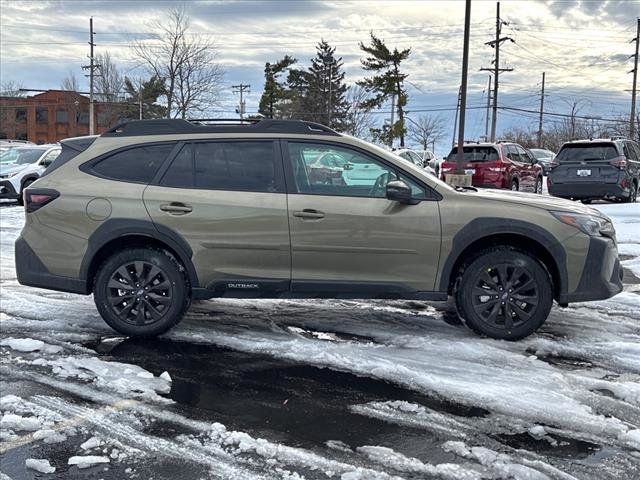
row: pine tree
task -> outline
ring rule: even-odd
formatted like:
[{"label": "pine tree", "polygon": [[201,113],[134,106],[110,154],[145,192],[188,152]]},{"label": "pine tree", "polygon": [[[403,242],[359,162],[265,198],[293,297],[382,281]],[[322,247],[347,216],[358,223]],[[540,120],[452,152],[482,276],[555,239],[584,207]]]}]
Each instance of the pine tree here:
[{"label": "pine tree", "polygon": [[159,97],[163,95],[165,90],[164,84],[157,76],[153,76],[146,81],[140,80],[134,83],[131,79],[125,76],[124,85],[124,89],[128,106],[125,115],[128,118],[138,119],[140,115],[140,101],[142,104],[142,119],[149,119],[166,118],[167,107],[156,103]]},{"label": "pine tree", "polygon": [[259,113],[269,118],[286,118],[285,107],[288,95],[285,86],[280,83],[279,77],[287,68],[296,63],[297,60],[287,55],[281,60],[272,64],[268,62],[265,65],[265,87],[259,103]]},{"label": "pine tree", "polygon": [[372,133],[391,146],[395,138],[399,138],[401,147],[405,146],[405,137],[406,131],[404,119],[408,96],[403,84],[408,75],[400,72],[401,62],[407,59],[410,53],[410,48],[400,51],[396,48],[391,52],[383,40],[378,38],[371,32],[371,45],[367,46],[360,42],[360,49],[367,54],[366,58],[361,60],[362,68],[368,71],[375,72],[372,77],[366,78],[358,83],[374,96],[363,102],[364,106],[371,108],[380,108],[391,96],[395,97],[396,104],[397,120],[391,125],[386,125],[381,129],[372,129]]},{"label": "pine tree", "polygon": [[344,131],[347,127],[348,104],[346,98],[347,87],[344,82],[344,75],[342,57],[335,58],[335,47],[331,47],[325,40],[321,40],[316,47],[316,55],[311,61],[310,67],[306,70],[292,70],[288,76],[288,83],[291,94],[292,117],[316,122]]}]

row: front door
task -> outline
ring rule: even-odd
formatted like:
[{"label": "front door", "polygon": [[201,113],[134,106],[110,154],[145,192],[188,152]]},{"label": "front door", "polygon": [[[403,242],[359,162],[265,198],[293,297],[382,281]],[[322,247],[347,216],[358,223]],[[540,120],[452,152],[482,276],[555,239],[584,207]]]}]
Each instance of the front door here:
[{"label": "front door", "polygon": [[[375,296],[413,291],[433,291],[438,268],[441,234],[438,203],[428,187],[402,173],[393,165],[360,150],[336,144],[288,141],[285,151],[285,166],[287,177],[292,259],[292,288],[295,293],[305,291],[371,295]],[[401,204],[385,198],[387,182],[399,178],[410,184],[418,203],[414,205]],[[340,171],[329,179],[315,173],[316,159],[329,154],[339,159]]]},{"label": "front door", "polygon": [[169,228],[183,236],[193,251],[193,262],[201,285],[214,290],[219,294],[266,295],[288,290],[290,278],[290,251],[286,196],[284,186],[281,157],[278,144],[270,140],[255,141],[214,141],[186,143],[156,185],[149,185],[144,192],[145,205],[155,224]]}]

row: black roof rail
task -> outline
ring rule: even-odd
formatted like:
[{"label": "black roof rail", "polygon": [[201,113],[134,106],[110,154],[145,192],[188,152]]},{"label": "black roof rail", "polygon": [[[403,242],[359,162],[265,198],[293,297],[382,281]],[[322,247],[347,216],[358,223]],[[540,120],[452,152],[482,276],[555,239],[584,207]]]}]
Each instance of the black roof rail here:
[{"label": "black roof rail", "polygon": [[[183,119],[153,119],[151,120],[135,120],[124,122],[103,133],[102,136],[109,137],[184,134],[219,133],[253,133],[286,134],[307,134],[339,136],[340,134],[326,126],[312,122],[297,120],[262,119],[258,121],[243,120],[241,124],[237,122],[241,119],[203,119],[190,121]],[[220,123],[220,121],[226,121],[231,123]]]},{"label": "black roof rail", "polygon": [[258,118],[250,118],[246,119],[234,118],[190,118],[186,121],[193,123],[203,125],[212,125],[210,124],[225,125],[252,124],[258,122],[262,119]]}]

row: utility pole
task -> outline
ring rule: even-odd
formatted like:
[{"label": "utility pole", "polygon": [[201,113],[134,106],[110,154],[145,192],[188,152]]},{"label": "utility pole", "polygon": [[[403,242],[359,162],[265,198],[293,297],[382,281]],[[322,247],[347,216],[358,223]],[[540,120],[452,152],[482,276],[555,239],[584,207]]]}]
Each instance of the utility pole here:
[{"label": "utility pole", "polygon": [[500,72],[505,72],[512,71],[512,68],[500,68],[500,59],[499,55],[500,51],[500,45],[507,40],[514,42],[514,40],[510,37],[500,37],[502,25],[507,23],[502,21],[500,17],[500,2],[497,2],[496,17],[496,39],[485,43],[495,49],[495,56],[493,68],[481,68],[482,71],[492,71],[494,76],[493,100],[491,130],[491,141],[495,143],[496,137],[497,115],[498,103],[499,76]]},{"label": "utility pole", "polygon": [[486,108],[485,127],[485,133],[484,137],[485,141],[489,141],[489,123],[491,103],[491,76],[490,74],[488,79],[487,94],[487,104]]},{"label": "utility pole", "polygon": [[394,117],[395,111],[395,94],[392,94],[391,112],[390,117],[390,130],[389,147],[393,149],[393,137],[391,133],[391,131],[393,128],[394,123],[395,119]]},{"label": "utility pole", "polygon": [[240,93],[240,99],[239,108],[235,112],[240,114],[240,119],[243,120],[245,111],[246,111],[244,97],[243,97],[245,90],[248,94],[249,92],[250,85],[245,84],[241,83],[240,85],[232,85],[233,93]]},{"label": "utility pole", "polygon": [[90,39],[89,43],[90,47],[90,65],[82,66],[82,69],[89,69],[89,74],[84,76],[88,76],[90,80],[90,89],[89,93],[90,97],[89,102],[89,134],[91,135],[95,134],[94,102],[94,86],[95,70],[100,66],[94,62],[94,48],[95,44],[94,41],[93,18],[90,16]]},{"label": "utility pole", "polygon": [[[458,146],[456,156],[456,175],[463,175],[464,171],[464,144],[465,130],[466,108],[467,86],[468,71],[469,51],[470,25],[471,7],[471,0],[466,0],[463,52],[462,77],[460,91],[460,113],[458,135]],[[471,185],[471,178],[469,176],[467,185]]]},{"label": "utility pole", "polygon": [[459,112],[460,108],[461,99],[462,87],[459,87],[458,95],[457,100],[456,111],[454,121],[454,128],[452,142],[452,146],[453,148],[456,144],[456,140],[458,125]]},{"label": "utility pole", "polygon": [[545,88],[545,78],[546,72],[543,72],[542,75],[541,98],[540,103],[540,108],[539,123],[537,144],[538,148],[542,148],[543,123],[544,108]]},{"label": "utility pole", "polygon": [[640,17],[637,20],[637,30],[636,37],[630,42],[635,42],[634,66],[633,73],[633,80],[632,89],[630,121],[630,138],[635,140],[635,126],[636,120],[635,116],[636,108],[637,81],[638,73],[639,51],[640,41]]},{"label": "utility pole", "polygon": [[333,66],[335,61],[331,62],[323,62],[325,73],[328,66],[328,73],[329,73],[327,78],[328,82],[328,88],[327,117],[328,121],[327,122],[327,126],[331,127],[332,111],[332,82]]}]

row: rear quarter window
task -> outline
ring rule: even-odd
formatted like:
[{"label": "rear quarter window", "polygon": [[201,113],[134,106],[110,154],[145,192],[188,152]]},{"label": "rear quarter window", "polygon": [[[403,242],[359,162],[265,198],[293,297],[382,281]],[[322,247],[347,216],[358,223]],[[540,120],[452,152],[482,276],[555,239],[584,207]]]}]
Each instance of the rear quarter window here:
[{"label": "rear quarter window", "polygon": [[92,162],[88,168],[83,168],[84,171],[97,176],[114,180],[138,183],[149,183],[153,178],[162,164],[173,150],[175,142],[150,145],[139,145],[115,152],[101,159],[96,162]]},{"label": "rear quarter window", "polygon": [[616,146],[612,143],[588,143],[584,144],[569,144],[562,147],[555,160],[558,163],[563,163],[584,162],[593,161],[610,160],[619,156]]}]

